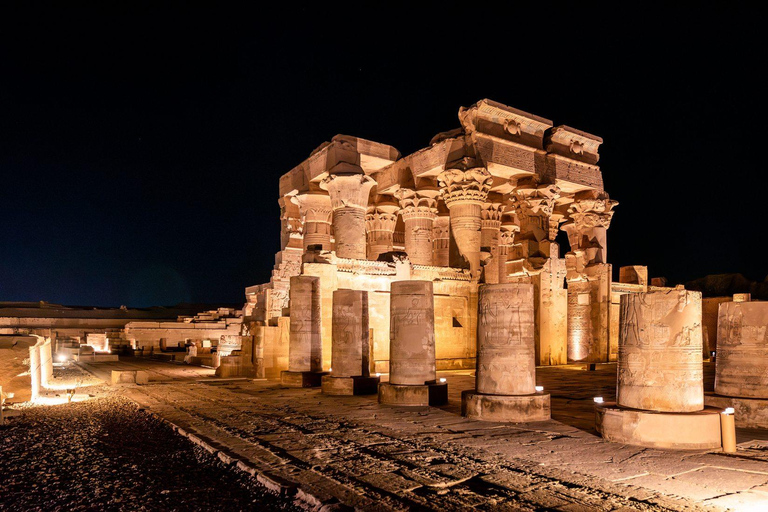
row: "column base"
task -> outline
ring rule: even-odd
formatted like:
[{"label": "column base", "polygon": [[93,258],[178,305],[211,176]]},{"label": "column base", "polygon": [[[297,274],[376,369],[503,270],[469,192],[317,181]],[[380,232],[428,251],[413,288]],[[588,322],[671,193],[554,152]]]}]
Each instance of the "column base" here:
[{"label": "column base", "polygon": [[281,384],[285,387],[302,388],[313,387],[317,387],[321,386],[321,380],[323,376],[328,374],[330,372],[313,372],[281,371]]},{"label": "column base", "polygon": [[612,442],[655,448],[686,450],[708,450],[721,448],[720,409],[706,407],[701,411],[685,413],[668,413],[622,408],[613,403],[606,403],[596,406],[596,428],[603,438]]},{"label": "column base", "polygon": [[705,406],[717,408],[722,410],[728,407],[734,408],[735,426],[741,428],[768,428],[768,399],[740,397],[731,397],[707,392],[704,396],[704,402]]},{"label": "column base", "polygon": [[380,377],[365,377],[361,376],[349,377],[335,377],[331,375],[324,375],[322,378],[322,394],[337,396],[348,395],[365,395],[376,394],[380,381]]},{"label": "column base", "polygon": [[447,404],[447,383],[432,382],[421,385],[398,385],[387,382],[379,384],[378,391],[379,403],[385,405],[409,406],[413,407],[422,406],[439,406]]},{"label": "column base", "polygon": [[482,421],[505,422],[525,422],[546,421],[551,418],[550,409],[550,395],[546,393],[538,393],[527,395],[498,395],[480,394],[473,390],[462,391],[462,401],[461,414],[468,418]]}]

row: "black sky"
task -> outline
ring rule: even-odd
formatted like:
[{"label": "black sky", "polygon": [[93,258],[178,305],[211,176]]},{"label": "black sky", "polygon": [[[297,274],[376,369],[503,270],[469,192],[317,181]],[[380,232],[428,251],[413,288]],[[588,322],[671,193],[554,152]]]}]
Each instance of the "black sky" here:
[{"label": "black sky", "polygon": [[106,2],[66,8],[26,4],[23,12],[2,4],[0,17],[0,300],[44,300],[68,304],[147,306],[180,302],[240,302],[245,286],[267,282],[279,242],[278,178],[338,132],[391,144],[405,155],[427,145],[432,135],[458,126],[457,110],[485,97],[604,137],[600,160],[607,192],[620,202],[609,232],[609,259],[614,265],[647,264],[651,274],[679,282],[714,273],[737,272],[761,281],[768,272],[763,242],[766,184],[763,148],[766,139],[766,40],[762,20],[752,11],[691,9],[615,12],[549,5],[541,9],[498,9],[475,2],[454,9],[443,3],[421,11],[329,5],[311,10],[290,4],[285,9],[229,11],[185,6]]}]

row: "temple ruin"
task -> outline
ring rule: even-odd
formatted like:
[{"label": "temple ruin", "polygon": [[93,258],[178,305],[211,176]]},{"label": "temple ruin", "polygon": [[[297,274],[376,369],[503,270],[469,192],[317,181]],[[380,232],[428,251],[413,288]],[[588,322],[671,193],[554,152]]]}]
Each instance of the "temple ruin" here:
[{"label": "temple ruin", "polygon": [[[331,368],[333,292],[342,289],[368,291],[369,327],[373,349],[371,372],[389,371],[389,293],[392,282],[404,280],[428,281],[433,283],[437,370],[475,368],[478,284],[525,283],[533,285],[535,365],[556,365],[570,362],[599,363],[618,359],[618,298],[625,293],[648,291],[647,272],[643,266],[622,269],[620,282],[614,284],[607,256],[607,231],[617,203],[605,192],[599,162],[600,137],[486,99],[459,111],[459,128],[436,135],[427,147],[405,157],[390,145],[338,134],[279,179],[281,243],[270,282],[247,288],[243,322],[264,328],[264,364],[268,377],[288,368],[291,308],[290,291],[293,276],[313,276],[319,280],[322,371]],[[567,237],[569,250],[561,250],[559,241]]]}]

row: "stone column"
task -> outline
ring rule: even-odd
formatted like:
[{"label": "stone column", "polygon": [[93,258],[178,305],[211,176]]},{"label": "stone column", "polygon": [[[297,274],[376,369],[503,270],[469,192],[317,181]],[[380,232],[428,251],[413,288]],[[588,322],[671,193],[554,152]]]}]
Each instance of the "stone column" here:
[{"label": "stone column", "polygon": [[695,412],[703,409],[703,369],[702,364],[701,293],[676,289],[668,291],[628,294],[621,297],[621,323],[618,371],[617,404],[624,407],[662,412]]},{"label": "stone column", "polygon": [[618,203],[609,199],[605,192],[587,191],[575,196],[574,201],[568,209],[568,220],[562,229],[568,234],[571,250],[566,256],[568,291],[568,361],[592,363],[607,362],[609,357],[609,317],[611,294],[611,267],[606,260],[606,231],[614,214],[612,210]]},{"label": "stone column", "polygon": [[261,324],[252,325],[253,345],[253,363],[255,378],[260,379],[265,379],[265,367],[264,356],[266,328]]},{"label": "stone column", "polygon": [[449,169],[439,174],[438,179],[442,189],[442,197],[450,212],[451,231],[459,252],[468,264],[473,277],[479,277],[480,269],[481,227],[481,216],[482,206],[485,202],[493,180],[488,170],[483,167],[474,167],[466,170],[456,169]]},{"label": "stone column", "polygon": [[31,385],[31,400],[34,401],[39,397],[42,385],[41,368],[41,352],[39,344],[29,347],[29,352],[30,356],[29,358]]},{"label": "stone column", "polygon": [[320,278],[313,276],[295,276],[290,278],[290,314],[289,347],[289,364],[288,371],[282,372],[281,377],[283,385],[291,387],[315,387],[320,385],[322,373],[321,303],[320,294]]},{"label": "stone column", "polygon": [[433,225],[433,265],[445,267],[450,266],[450,217],[447,215],[437,215]]},{"label": "stone column", "polygon": [[720,410],[704,408],[702,359],[701,292],[687,291],[680,287],[674,290],[626,294],[621,297],[620,330],[617,389],[617,404],[599,403],[596,407],[596,428],[605,439],[615,442],[658,448],[693,449],[698,450],[716,449],[721,446]]},{"label": "stone column", "polygon": [[478,302],[477,363],[476,390],[462,392],[462,414],[471,418],[490,421],[542,421],[550,418],[549,394],[537,393],[535,382],[534,321],[533,285],[521,283],[487,284],[480,286]]},{"label": "stone column", "polygon": [[507,262],[509,260],[514,242],[516,232],[519,231],[519,226],[511,223],[502,223],[500,230],[498,269],[499,281],[501,283],[505,283],[509,282],[509,272]]},{"label": "stone column", "polygon": [[483,268],[484,282],[490,284],[495,284],[500,282],[500,251],[499,247],[500,243],[500,238],[501,218],[503,213],[504,207],[501,203],[486,203],[482,206],[481,217],[481,246],[482,250],[486,250],[490,255]]},{"label": "stone column", "polygon": [[333,292],[332,345],[332,372],[322,378],[322,390],[324,394],[335,395],[371,394],[377,393],[379,377],[370,377],[370,367],[372,350],[369,326],[368,291],[338,289]]},{"label": "stone column", "polygon": [[447,387],[436,383],[436,376],[433,286],[431,281],[397,281],[391,283],[390,306],[390,374],[388,383],[382,383],[379,387],[379,401],[384,404],[416,406],[437,405],[434,399],[430,400],[430,395],[436,395],[429,388],[436,385],[445,390],[444,399],[447,400]]},{"label": "stone column", "polygon": [[365,217],[366,221],[367,245],[367,256],[369,260],[377,260],[379,255],[393,251],[393,234],[397,221],[397,212],[400,206],[394,205],[377,205],[368,208],[368,212]]},{"label": "stone column", "polygon": [[401,188],[395,194],[400,201],[400,213],[403,219],[405,227],[405,251],[413,264],[426,265],[433,265],[433,246],[432,242],[434,221],[437,215],[436,202],[434,198],[424,195],[419,191]]},{"label": "stone column", "polygon": [[[715,394],[729,396],[768,399],[768,302],[724,302],[719,305],[716,361]],[[768,417],[763,420],[768,427]],[[764,404],[763,409],[768,408],[768,404]]]},{"label": "stone column", "polygon": [[376,184],[375,180],[363,174],[332,174],[321,182],[321,188],[328,190],[333,210],[333,229],[336,255],[341,258],[366,259],[366,234],[365,217],[371,188]]},{"label": "stone column", "polygon": [[319,191],[313,191],[293,196],[291,200],[299,207],[303,223],[303,248],[306,252],[311,246],[326,251],[331,251],[331,215],[332,211],[330,197],[326,194]]}]

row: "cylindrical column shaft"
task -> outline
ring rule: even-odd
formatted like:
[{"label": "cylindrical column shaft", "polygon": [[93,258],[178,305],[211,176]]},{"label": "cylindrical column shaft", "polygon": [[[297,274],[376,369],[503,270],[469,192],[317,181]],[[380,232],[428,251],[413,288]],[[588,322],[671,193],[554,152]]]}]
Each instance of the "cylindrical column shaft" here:
[{"label": "cylindrical column shaft", "polygon": [[433,265],[446,267],[450,265],[450,217],[441,215],[436,217],[433,226]]},{"label": "cylindrical column shaft", "polygon": [[322,371],[321,307],[320,296],[320,282],[319,277],[311,276],[293,276],[290,280],[290,321],[289,344],[289,372],[304,372],[309,371],[318,372]]},{"label": "cylindrical column shaft", "polygon": [[593,343],[591,284],[586,280],[568,281],[567,296],[567,358],[569,362],[594,362],[591,354]]},{"label": "cylindrical column shaft", "polygon": [[370,363],[369,358],[370,351],[368,311],[368,293],[364,291],[345,289],[340,289],[333,292],[332,343],[332,377],[343,377],[369,376]]},{"label": "cylindrical column shaft", "polygon": [[379,255],[393,251],[393,234],[397,219],[397,215],[388,211],[384,211],[371,207],[366,217],[367,257],[370,260],[377,260]]},{"label": "cylindrical column shaft", "polygon": [[354,207],[342,207],[333,211],[333,229],[335,240],[335,251],[338,257],[358,259],[366,259],[365,224],[365,209]]},{"label": "cylindrical column shaft", "polygon": [[521,283],[487,284],[480,286],[478,302],[477,364],[476,389],[478,393],[498,395],[523,395],[535,393],[535,365],[533,285]]},{"label": "cylindrical column shaft", "polygon": [[432,245],[433,223],[436,214],[421,208],[405,208],[402,212],[405,228],[405,250],[410,260],[413,264],[426,265],[433,265],[432,257],[433,249]]},{"label": "cylindrical column shaft", "polygon": [[427,382],[434,381],[436,377],[435,352],[433,286],[431,281],[396,281],[391,284],[390,309],[390,383],[398,385],[423,385]]},{"label": "cylindrical column shaft", "polygon": [[321,182],[320,187],[328,191],[333,209],[333,231],[335,239],[335,251],[337,256],[343,258],[366,259],[366,243],[365,218],[370,190],[376,182],[361,172],[360,173],[344,174],[332,174]]},{"label": "cylindrical column shaft", "polygon": [[703,387],[701,309],[701,292],[676,290],[629,294],[621,296],[617,399],[618,406],[661,412],[695,412],[703,409]]},{"label": "cylindrical column shaft", "polygon": [[728,396],[768,399],[768,302],[725,302],[719,305],[716,362],[715,393]]}]

